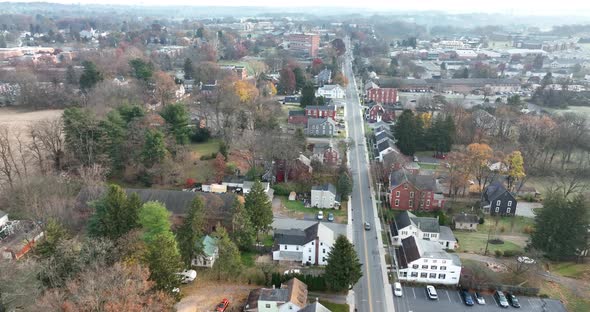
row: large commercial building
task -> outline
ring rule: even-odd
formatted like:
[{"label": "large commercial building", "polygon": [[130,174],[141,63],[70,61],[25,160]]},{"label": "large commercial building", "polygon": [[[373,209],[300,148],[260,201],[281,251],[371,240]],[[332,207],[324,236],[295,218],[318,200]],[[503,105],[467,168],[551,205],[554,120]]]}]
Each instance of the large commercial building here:
[{"label": "large commercial building", "polygon": [[319,48],[320,38],[319,34],[307,33],[292,33],[285,36],[288,45],[288,49],[295,52],[299,52],[313,58],[317,57]]}]

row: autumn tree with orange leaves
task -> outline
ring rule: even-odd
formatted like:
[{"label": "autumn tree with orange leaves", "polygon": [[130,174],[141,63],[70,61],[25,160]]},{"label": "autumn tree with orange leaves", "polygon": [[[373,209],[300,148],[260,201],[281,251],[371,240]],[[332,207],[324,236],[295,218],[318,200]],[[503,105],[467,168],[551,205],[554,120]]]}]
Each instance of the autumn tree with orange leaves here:
[{"label": "autumn tree with orange leaves", "polygon": [[474,143],[467,146],[466,157],[466,161],[470,170],[470,172],[474,175],[478,182],[478,190],[481,191],[482,189],[482,183],[489,170],[489,165],[493,155],[493,151],[491,147],[486,144]]}]

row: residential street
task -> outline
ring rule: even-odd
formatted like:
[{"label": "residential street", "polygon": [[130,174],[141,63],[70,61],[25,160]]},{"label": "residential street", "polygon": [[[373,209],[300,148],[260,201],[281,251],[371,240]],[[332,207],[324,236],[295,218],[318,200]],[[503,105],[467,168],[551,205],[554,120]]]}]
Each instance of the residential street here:
[{"label": "residential street", "polygon": [[[386,270],[380,232],[381,228],[379,223],[378,216],[370,185],[368,156],[365,142],[363,120],[360,108],[357,87],[352,69],[351,59],[352,55],[351,46],[347,40],[346,60],[343,65],[343,71],[349,82],[346,91],[346,119],[348,127],[348,138],[352,141],[348,160],[352,172],[354,183],[351,199],[352,209],[352,225],[353,241],[363,267],[363,276],[354,288],[355,296],[355,302],[357,311],[369,312],[394,311],[393,300],[390,285],[386,279]],[[371,231],[365,231],[363,223],[368,221],[371,225]]]}]

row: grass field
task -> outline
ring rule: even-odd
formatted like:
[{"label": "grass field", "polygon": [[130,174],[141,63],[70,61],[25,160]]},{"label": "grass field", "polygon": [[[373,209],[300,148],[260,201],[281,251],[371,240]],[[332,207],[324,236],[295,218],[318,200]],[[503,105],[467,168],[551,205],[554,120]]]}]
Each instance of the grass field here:
[{"label": "grass field", "polygon": [[202,143],[197,143],[191,144],[191,150],[195,152],[198,158],[199,157],[205,155],[210,155],[213,153],[217,153],[219,150],[221,140],[219,139],[210,139],[209,141]]},{"label": "grass field", "polygon": [[[532,227],[535,224],[533,219],[520,216],[515,216],[513,217],[499,217],[498,221],[498,225],[496,229],[498,234],[522,234],[524,229],[528,226]],[[484,224],[478,226],[478,232],[482,232],[487,233],[491,226],[493,232],[494,231],[495,223],[494,217],[486,216]]]},{"label": "grass field", "polygon": [[249,267],[254,267],[255,265],[255,261],[257,254],[254,252],[241,252],[241,261],[244,266]]},{"label": "grass field", "polygon": [[[459,252],[472,252],[480,254],[484,253],[488,237],[487,233],[473,232],[463,232],[455,231],[454,233],[456,238],[458,239],[459,248],[456,250]],[[488,245],[488,254],[493,255],[495,250],[502,250],[500,251],[512,250],[522,252],[523,248],[511,242],[504,240],[504,244],[497,244],[499,245],[491,244]]]},{"label": "grass field", "polygon": [[550,264],[550,270],[554,273],[559,274],[563,276],[578,279],[585,279],[590,278],[590,265],[585,263],[584,264],[569,262],[561,262],[563,263]]},{"label": "grass field", "polygon": [[[283,205],[288,209],[286,210],[308,214],[316,214],[320,211],[323,211],[326,218],[328,213],[333,213],[337,217],[343,217],[347,216],[347,209],[327,209],[309,208],[305,207],[301,201],[289,201],[287,197],[283,196],[279,196]],[[346,207],[346,202],[342,202],[342,207]]]},{"label": "grass field", "polygon": [[420,163],[420,162],[418,163],[421,169],[428,170],[437,170],[439,166],[437,165],[425,163]]},{"label": "grass field", "polygon": [[328,309],[333,312],[349,312],[350,310],[349,306],[346,304],[339,304],[327,301],[321,300],[318,301],[322,304],[322,305]]}]

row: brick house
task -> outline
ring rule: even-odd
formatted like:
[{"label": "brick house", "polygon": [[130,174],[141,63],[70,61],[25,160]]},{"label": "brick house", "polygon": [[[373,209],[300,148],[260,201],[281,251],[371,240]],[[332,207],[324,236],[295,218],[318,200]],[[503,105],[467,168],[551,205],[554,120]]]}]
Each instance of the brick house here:
[{"label": "brick house", "polygon": [[397,89],[393,88],[372,88],[367,91],[367,101],[372,102],[384,104],[388,104],[392,105],[397,103],[398,101]]},{"label": "brick house", "polygon": [[389,181],[390,207],[397,210],[423,210],[430,211],[440,209],[444,207],[444,198],[439,188],[438,182],[433,175],[425,175],[413,174],[403,168],[398,170],[394,170],[390,175]]},{"label": "brick house", "polygon": [[306,116],[304,111],[289,111],[288,119],[288,123],[294,125],[307,125],[307,123],[308,117]]},{"label": "brick house", "polygon": [[394,121],[396,116],[395,111],[391,106],[386,105],[386,106],[379,104],[375,104],[369,108],[366,115],[367,120],[371,123],[379,122],[380,121],[389,122]]},{"label": "brick house", "polygon": [[305,111],[305,116],[309,117],[318,118],[328,118],[335,119],[336,113],[336,107],[333,105],[326,105],[324,106],[306,106]]}]

